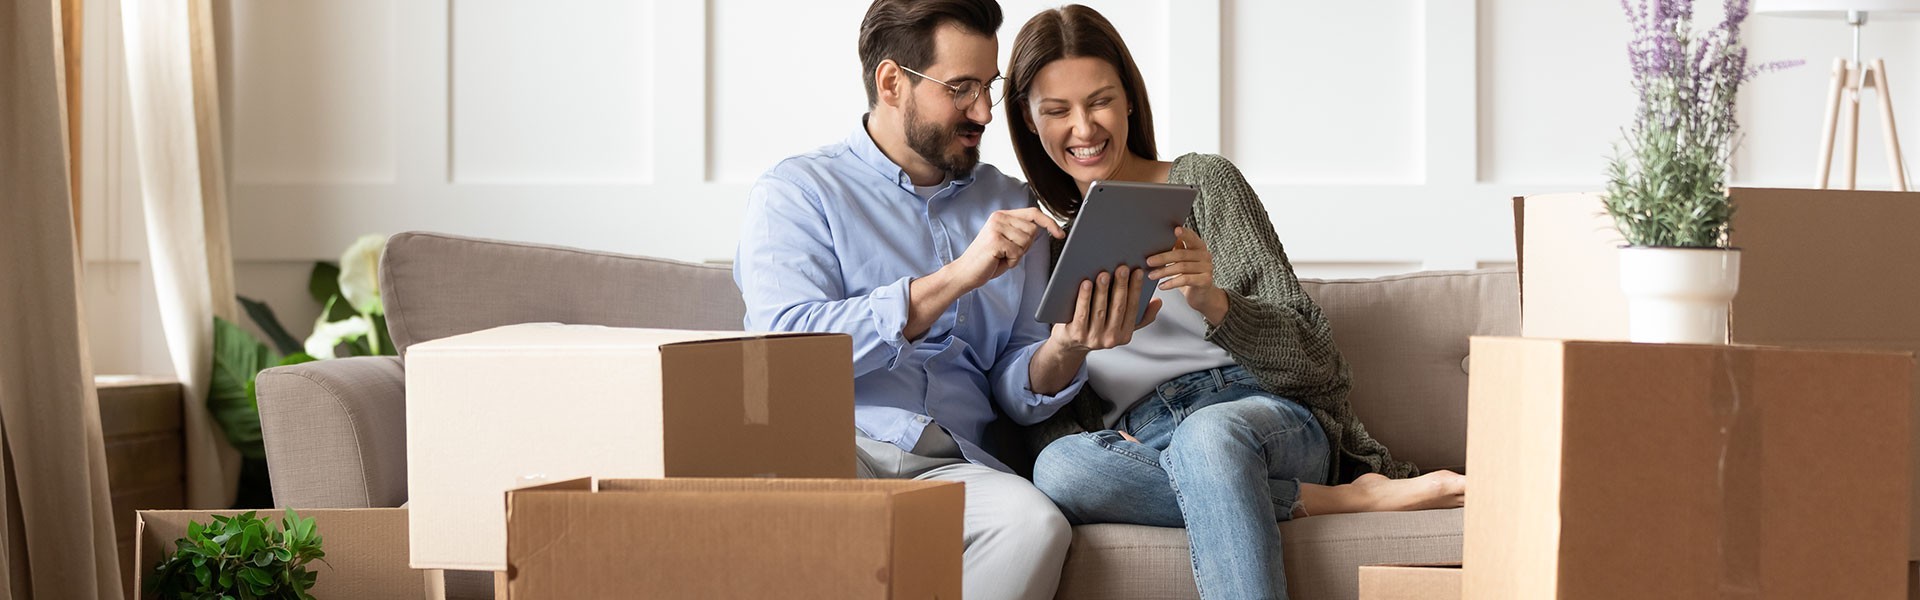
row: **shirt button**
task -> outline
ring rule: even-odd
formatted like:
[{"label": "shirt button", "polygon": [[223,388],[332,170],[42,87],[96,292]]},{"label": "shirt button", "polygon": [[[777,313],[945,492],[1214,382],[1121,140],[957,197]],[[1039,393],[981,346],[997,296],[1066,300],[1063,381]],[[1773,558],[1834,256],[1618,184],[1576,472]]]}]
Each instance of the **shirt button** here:
[{"label": "shirt button", "polygon": [[963,314],[957,317],[958,323],[963,324],[965,323],[967,319],[965,315]]}]

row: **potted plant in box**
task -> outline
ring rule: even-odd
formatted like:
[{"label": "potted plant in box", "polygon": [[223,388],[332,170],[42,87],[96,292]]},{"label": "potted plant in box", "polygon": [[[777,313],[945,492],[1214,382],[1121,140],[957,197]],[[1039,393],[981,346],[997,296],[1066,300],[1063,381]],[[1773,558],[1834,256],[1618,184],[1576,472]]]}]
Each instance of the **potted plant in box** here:
[{"label": "potted plant in box", "polygon": [[1749,0],[1728,0],[1724,21],[1696,38],[1693,28],[1692,0],[1622,0],[1633,29],[1629,55],[1638,104],[1634,119],[1625,131],[1625,153],[1611,160],[1604,206],[1627,245],[1621,249],[1620,282],[1629,304],[1629,339],[1638,342],[1726,344],[1727,310],[1738,288],[1740,251],[1727,245],[1733,211],[1725,185],[1728,166],[1739,139],[1735,108],[1739,85],[1759,72],[1792,66],[1798,62],[1780,62],[1749,68],[1739,28],[1748,14]]},{"label": "potted plant in box", "polygon": [[253,600],[314,600],[310,592],[317,579],[317,573],[307,569],[310,562],[317,560],[325,562],[321,535],[316,531],[314,518],[300,518],[292,509],[288,509],[278,529],[251,511],[235,516],[214,516],[211,524],[190,521],[186,537],[174,541],[174,552],[152,567],[146,591],[162,599]]}]

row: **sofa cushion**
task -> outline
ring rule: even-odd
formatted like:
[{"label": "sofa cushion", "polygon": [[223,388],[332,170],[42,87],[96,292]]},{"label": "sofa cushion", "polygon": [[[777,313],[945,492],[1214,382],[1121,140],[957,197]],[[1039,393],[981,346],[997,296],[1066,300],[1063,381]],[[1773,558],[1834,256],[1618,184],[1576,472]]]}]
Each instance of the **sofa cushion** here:
[{"label": "sofa cushion", "polygon": [[1467,358],[1470,335],[1519,335],[1518,282],[1513,268],[1465,271],[1431,271],[1369,279],[1302,281],[1303,286],[1329,319],[1336,344],[1350,365],[1353,382],[1349,400],[1365,428],[1399,459],[1410,460],[1425,470],[1464,469],[1466,441]]},{"label": "sofa cushion", "polygon": [[[1457,562],[1462,556],[1463,509],[1408,512],[1347,514],[1300,518],[1280,523],[1289,593],[1291,598],[1348,599],[1357,597],[1358,566],[1371,564]],[[1076,526],[1056,599],[1197,598],[1188,543],[1184,529],[1110,524]]]},{"label": "sofa cushion", "polygon": [[405,232],[390,237],[381,263],[381,288],[393,341],[402,354],[414,343],[517,323],[551,322],[613,326],[737,331],[743,327],[744,305],[727,266],[706,265],[553,246],[488,240],[425,232]]}]

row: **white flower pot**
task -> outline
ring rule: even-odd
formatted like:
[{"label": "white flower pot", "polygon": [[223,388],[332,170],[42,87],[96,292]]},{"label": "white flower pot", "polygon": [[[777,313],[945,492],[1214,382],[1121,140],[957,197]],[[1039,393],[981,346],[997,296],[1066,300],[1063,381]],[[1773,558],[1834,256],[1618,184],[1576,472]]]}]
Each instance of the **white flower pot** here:
[{"label": "white flower pot", "polygon": [[1634,342],[1658,343],[1727,344],[1728,306],[1737,293],[1740,251],[1736,249],[1710,248],[1666,248],[1622,247],[1620,253],[1620,285],[1628,301],[1629,317],[1629,339]]}]

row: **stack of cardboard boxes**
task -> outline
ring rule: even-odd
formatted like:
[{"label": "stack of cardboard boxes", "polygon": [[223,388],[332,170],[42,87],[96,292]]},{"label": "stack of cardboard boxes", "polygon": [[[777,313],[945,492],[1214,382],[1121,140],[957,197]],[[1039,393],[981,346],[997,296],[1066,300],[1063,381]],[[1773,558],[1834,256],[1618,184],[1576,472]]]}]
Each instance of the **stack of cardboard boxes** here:
[{"label": "stack of cardboard boxes", "polygon": [[[1596,193],[1515,198],[1516,245],[1520,263],[1523,338],[1475,339],[1472,350],[1465,569],[1367,568],[1361,597],[1386,599],[1416,589],[1433,598],[1796,597],[1893,598],[1907,596],[1920,498],[1912,492],[1915,446],[1910,423],[1920,402],[1912,355],[1920,345],[1920,198],[1911,193],[1736,188],[1729,192],[1736,211],[1729,243],[1743,251],[1740,290],[1730,310],[1729,346],[1662,346],[1626,344],[1626,303],[1618,288],[1617,248],[1622,244]],[[1443,593],[1432,586],[1436,579],[1459,582]]]},{"label": "stack of cardboard boxes", "polygon": [[[852,352],[848,336],[833,334],[768,335],[525,323],[415,344],[407,355],[408,508],[300,512],[315,516],[333,567],[319,571],[322,597],[419,598],[434,592],[430,574],[441,570],[494,571],[498,598],[688,597],[960,598],[964,493],[960,482],[855,480]],[[154,562],[193,517],[205,521],[212,513],[144,513],[143,562]]]},{"label": "stack of cardboard boxes", "polygon": [[411,565],[415,568],[495,571],[502,596],[516,600],[644,595],[655,597],[959,597],[963,493],[958,483],[855,480],[852,352],[848,336],[831,334],[764,335],[526,323],[416,344],[407,355]]}]

